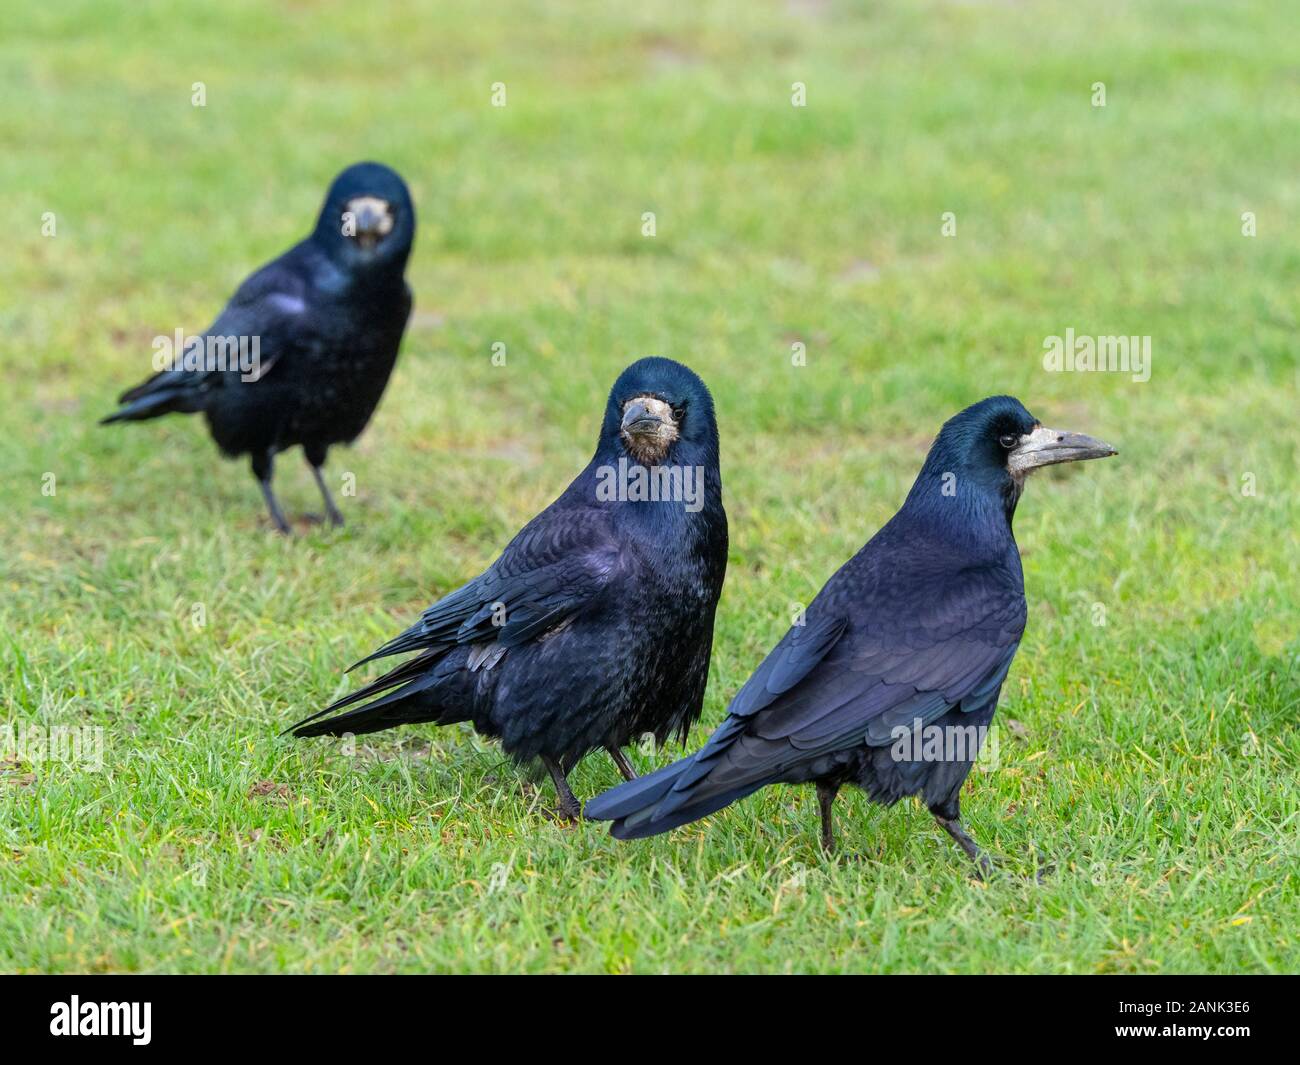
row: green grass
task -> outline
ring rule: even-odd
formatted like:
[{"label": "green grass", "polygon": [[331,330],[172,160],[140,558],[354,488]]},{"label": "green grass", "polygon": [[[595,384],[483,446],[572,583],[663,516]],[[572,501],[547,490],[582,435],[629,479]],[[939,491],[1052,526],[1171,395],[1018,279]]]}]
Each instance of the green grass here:
[{"label": "green grass", "polygon": [[[0,518],[0,724],[102,727],[103,770],[45,761],[0,766],[0,969],[146,971],[1294,971],[1300,968],[1300,620],[1296,314],[1300,38],[1285,4],[655,3],[647,5],[294,3],[86,3],[11,10],[0,43],[0,177],[9,225],[0,270],[0,464],[6,479]],[[1044,420],[1116,442],[1120,458],[1035,477],[1018,512],[1031,622],[1002,698],[999,766],[972,776],[963,794],[968,825],[1006,870],[984,885],[919,806],[879,810],[855,794],[839,804],[843,858],[820,857],[812,792],[776,787],[670,836],[623,845],[595,825],[561,828],[544,816],[552,794],[466,730],[412,728],[345,749],[277,738],[281,727],[349,687],[340,670],[484,565],[589,457],[605,392],[621,366],[646,353],[677,356],[701,372],[717,396],[732,549],[700,742],[794,611],[898,506],[940,421],[978,397],[1008,390]],[[334,453],[330,476],[357,475],[346,530],[274,538],[247,468],[220,462],[197,419],[97,429],[117,391],[147,373],[152,335],[205,326],[243,274],[305,233],[332,174],[365,156],[389,161],[410,179],[422,220],[410,274],[418,308],[390,392],[357,448]],[[1152,378],[1043,372],[1042,339],[1066,330],[1153,336]],[[277,482],[292,513],[319,507],[307,470],[286,455]],[[583,797],[617,781],[609,760],[593,756],[573,776]],[[507,83],[507,107],[489,106],[492,82]],[[642,212],[657,213],[657,237],[640,236]],[[793,81],[807,83],[807,107],[790,106]],[[207,107],[190,106],[193,82],[207,83]],[[942,212],[956,212],[957,236],[940,236]],[[1241,235],[1241,212],[1256,213],[1258,236]],[[807,343],[807,367],[791,367],[794,341]],[[642,769],[674,754],[638,753]]]}]

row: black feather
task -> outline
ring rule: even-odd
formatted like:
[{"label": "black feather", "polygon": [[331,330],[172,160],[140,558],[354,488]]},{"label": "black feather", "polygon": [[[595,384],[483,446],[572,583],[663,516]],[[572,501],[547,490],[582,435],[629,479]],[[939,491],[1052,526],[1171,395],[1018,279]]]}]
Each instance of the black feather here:
[{"label": "black feather", "polygon": [[1004,441],[1030,432],[1037,423],[1016,399],[995,396],[964,411],[945,424],[901,510],[832,577],[806,611],[805,623],[790,630],[735,696],[726,719],[700,751],[648,777],[616,787],[586,804],[587,817],[612,821],[611,834],[625,839],[652,835],[705,816],[767,784],[817,782],[831,794],[843,783],[855,783],[883,804],[917,793],[939,817],[956,821],[960,788],[972,764],[969,758],[941,761],[896,757],[891,748],[900,735],[928,725],[988,724],[1024,629],[1026,614],[1022,570],[1011,524],[1021,485],[1009,474]]},{"label": "black feather", "polygon": [[[277,453],[301,445],[311,466],[320,468],[331,445],[352,442],[366,426],[386,387],[411,309],[411,295],[403,276],[415,233],[415,212],[405,185],[396,173],[378,164],[362,163],[344,170],[331,186],[312,235],[246,279],[202,339],[243,338],[258,356],[253,366],[232,365],[229,359],[200,359],[164,369],[120,396],[121,409],[104,418],[100,424],[151,419],[169,413],[204,413],[213,438],[226,456],[248,455],[278,526],[286,527],[270,492],[272,461]],[[388,203],[392,226],[372,248],[344,233],[349,205],[366,196]],[[331,517],[341,521],[322,483]]]},{"label": "black feather", "polygon": [[[597,449],[590,463],[556,501],[530,521],[485,572],[429,607],[416,623],[360,662],[416,650],[423,653],[320,713],[342,708],[385,690],[383,698],[337,717],[301,722],[293,731],[300,736],[368,731],[402,723],[470,720],[481,734],[499,738],[505,750],[520,762],[539,757],[567,768],[592,749],[621,747],[649,732],[662,741],[675,732],[683,736],[701,710],[711,648],[714,613],[724,578],[728,528],[722,503],[716,420],[707,387],[688,367],[657,357],[636,362],[621,375],[610,393]],[[676,438],[659,464],[700,470],[702,495],[698,500],[609,498],[600,490],[608,471],[630,456],[620,425],[624,406],[637,396],[660,397],[681,412]]]}]

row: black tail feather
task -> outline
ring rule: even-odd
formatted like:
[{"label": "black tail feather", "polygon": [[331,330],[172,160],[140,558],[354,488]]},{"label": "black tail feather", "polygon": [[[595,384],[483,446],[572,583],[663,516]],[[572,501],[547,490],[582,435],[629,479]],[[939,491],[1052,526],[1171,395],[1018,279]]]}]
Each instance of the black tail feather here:
[{"label": "black tail feather", "polygon": [[431,653],[407,661],[353,692],[289,727],[285,732],[293,731],[312,721],[394,687],[420,679],[433,665],[438,655]]},{"label": "black tail feather", "polygon": [[646,808],[617,820],[611,825],[610,834],[619,839],[638,839],[660,834],[685,824],[699,820],[758,790],[771,781],[759,781],[738,786],[728,791],[712,795],[695,804],[687,803],[665,814],[659,814],[656,808]]},{"label": "black tail feather", "polygon": [[692,763],[694,757],[688,757],[654,772],[619,785],[590,800],[586,805],[585,817],[595,820],[616,820],[629,816],[637,811],[657,805],[672,788],[686,767]]},{"label": "black tail feather", "polygon": [[349,666],[344,672],[350,673],[360,667],[373,661],[419,649],[427,648],[431,651],[440,653],[450,645],[441,641],[430,645],[428,637],[421,631],[420,626],[416,625],[389,641],[380,648]]},{"label": "black tail feather", "polygon": [[635,839],[656,835],[705,817],[772,782],[773,777],[741,782],[720,792],[708,785],[708,773],[716,764],[710,744],[698,752],[654,773],[617,786],[587,803],[584,815],[589,819],[611,821],[610,834],[621,839]]},{"label": "black tail feather", "polygon": [[148,393],[127,400],[138,393],[138,389],[125,393],[122,401],[129,404],[101,420],[98,424],[105,425],[123,421],[149,420],[170,413],[194,413],[202,409],[199,396],[190,390],[178,388]]},{"label": "black tail feather", "polygon": [[[358,724],[384,719],[393,724],[417,718],[399,715],[393,721],[393,707],[425,692],[438,678],[434,668],[444,649],[438,648],[403,663],[375,680],[289,727],[281,735],[289,733],[299,737],[366,732],[389,726],[385,723],[358,729]],[[311,724],[324,716],[386,691],[390,692],[378,700],[344,714]],[[428,714],[417,719],[430,720]]]}]

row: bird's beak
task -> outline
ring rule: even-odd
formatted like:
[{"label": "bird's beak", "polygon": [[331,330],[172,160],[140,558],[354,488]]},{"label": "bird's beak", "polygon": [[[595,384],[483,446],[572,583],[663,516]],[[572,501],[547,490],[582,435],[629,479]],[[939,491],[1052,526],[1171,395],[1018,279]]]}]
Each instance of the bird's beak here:
[{"label": "bird's beak", "polygon": [[1008,468],[1014,474],[1022,475],[1035,468],[1061,463],[1107,457],[1117,454],[1116,449],[1101,441],[1083,434],[1039,426],[1021,438],[1021,442],[1008,456]]},{"label": "bird's beak", "polygon": [[385,199],[369,196],[362,196],[354,199],[348,203],[347,208],[354,221],[356,238],[363,247],[372,248],[393,229],[394,221],[391,205]]},{"label": "bird's beak", "polygon": [[662,433],[665,427],[672,424],[670,409],[665,402],[650,397],[642,397],[630,401],[624,409],[620,430],[624,435],[644,437],[656,437]]},{"label": "bird's beak", "polygon": [[655,397],[643,396],[630,400],[624,407],[620,430],[629,452],[639,463],[652,464],[661,460],[678,436],[677,426],[669,404]]}]

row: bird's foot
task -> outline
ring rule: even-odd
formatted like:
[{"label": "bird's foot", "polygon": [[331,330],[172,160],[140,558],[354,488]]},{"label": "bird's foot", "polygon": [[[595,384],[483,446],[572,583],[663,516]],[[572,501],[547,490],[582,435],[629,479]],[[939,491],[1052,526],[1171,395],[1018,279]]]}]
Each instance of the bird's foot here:
[{"label": "bird's foot", "polygon": [[278,502],[275,497],[271,487],[268,469],[268,475],[263,478],[259,478],[259,482],[266,506],[268,515],[277,531],[282,535],[287,536],[292,535],[292,530]]},{"label": "bird's foot", "polygon": [[323,455],[317,461],[309,460],[314,478],[321,493],[323,502],[326,508],[326,516],[330,524],[335,527],[340,527],[344,525],[344,518],[334,502],[331,494],[323,476],[319,463],[323,461]]},{"label": "bird's foot", "polygon": [[345,523],[343,516],[336,510],[325,514],[313,513],[304,514],[301,520],[309,526],[328,525],[335,528],[343,527]]},{"label": "bird's foot", "polygon": [[548,809],[543,810],[544,816],[559,825],[566,826],[572,826],[584,820],[580,807],[567,805],[563,802],[559,802],[554,810]]},{"label": "bird's foot", "polygon": [[990,858],[975,842],[965,830],[957,818],[948,819],[935,814],[936,820],[975,864],[977,880],[986,881],[995,869]]},{"label": "bird's foot", "polygon": [[543,756],[542,760],[550,775],[556,790],[558,800],[555,820],[571,823],[575,823],[583,820],[581,803],[576,799],[567,782],[566,776],[559,764]]},{"label": "bird's foot", "polygon": [[1044,884],[1056,871],[1055,864],[1050,864],[1039,866],[1031,872],[1012,871],[1003,861],[995,862],[982,852],[976,863],[976,878],[984,883],[996,874],[1004,876],[1009,875],[1014,878],[1037,885]]},{"label": "bird's foot", "polygon": [[840,865],[853,866],[871,864],[882,864],[887,860],[878,852],[870,852],[847,849],[834,843],[832,851],[827,851],[823,845],[819,844],[818,849],[825,861],[833,865]]},{"label": "bird's foot", "polygon": [[571,826],[585,820],[580,803],[570,795],[567,802],[563,796],[559,797],[553,808],[544,804],[538,808],[543,817],[560,826]]},{"label": "bird's foot", "polygon": [[1054,875],[1056,871],[1056,867],[1055,863],[1047,863],[1038,866],[1032,875],[1033,881],[1038,884],[1045,883],[1048,878]]}]

